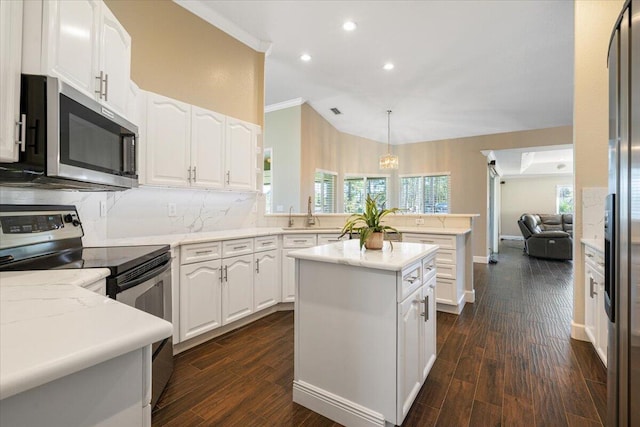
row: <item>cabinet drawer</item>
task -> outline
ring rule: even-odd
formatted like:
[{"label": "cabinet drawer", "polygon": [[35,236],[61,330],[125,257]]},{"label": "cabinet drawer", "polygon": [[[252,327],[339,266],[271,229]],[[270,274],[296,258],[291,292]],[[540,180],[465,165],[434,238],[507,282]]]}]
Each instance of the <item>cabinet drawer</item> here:
[{"label": "cabinet drawer", "polygon": [[603,274],[604,265],[604,261],[603,254],[597,251],[590,247],[584,246],[585,261],[597,270]]},{"label": "cabinet drawer", "polygon": [[283,235],[283,248],[298,248],[311,247],[316,245],[316,234],[296,234],[292,235]]},{"label": "cabinet drawer", "polygon": [[455,265],[445,264],[438,264],[437,267],[437,277],[441,278],[454,279],[456,278],[456,267]]},{"label": "cabinet drawer", "polygon": [[424,234],[414,234],[404,233],[403,236],[403,241],[408,242],[412,242],[438,245],[442,249],[456,249],[456,235],[446,235]]},{"label": "cabinet drawer", "polygon": [[445,249],[439,248],[436,255],[436,261],[438,265],[443,264],[456,264],[456,251],[451,249]]},{"label": "cabinet drawer", "polygon": [[221,242],[205,242],[207,243],[190,244],[181,246],[180,254],[181,265],[221,258]]},{"label": "cabinet drawer", "polygon": [[450,279],[446,279],[438,277],[436,284],[436,301],[449,304],[457,304],[456,295],[456,282]]},{"label": "cabinet drawer", "polygon": [[417,263],[405,268],[402,272],[402,279],[400,297],[398,301],[399,302],[403,301],[406,297],[410,295],[414,290],[419,288],[423,284],[422,277],[422,263]]},{"label": "cabinet drawer", "polygon": [[436,275],[436,259],[433,257],[429,257],[422,260],[423,279],[423,283],[427,282]]},{"label": "cabinet drawer", "polygon": [[255,237],[254,242],[255,252],[260,252],[275,249],[278,247],[277,240],[277,236],[266,236],[264,237]]},{"label": "cabinet drawer", "polygon": [[253,253],[253,239],[249,238],[250,239],[243,239],[224,241],[222,244],[222,257],[225,258],[241,255],[249,254]]},{"label": "cabinet drawer", "polygon": [[345,238],[340,238],[341,233],[334,233],[330,234],[318,234],[317,237],[317,243],[318,245],[322,245],[341,241]]}]

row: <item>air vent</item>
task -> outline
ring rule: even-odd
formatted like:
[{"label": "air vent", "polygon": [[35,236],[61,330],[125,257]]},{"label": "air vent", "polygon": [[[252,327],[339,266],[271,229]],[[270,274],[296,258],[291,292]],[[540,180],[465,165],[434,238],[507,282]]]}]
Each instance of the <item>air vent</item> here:
[{"label": "air vent", "polygon": [[336,115],[338,115],[342,114],[340,110],[339,109],[334,107],[334,108],[329,109]]}]

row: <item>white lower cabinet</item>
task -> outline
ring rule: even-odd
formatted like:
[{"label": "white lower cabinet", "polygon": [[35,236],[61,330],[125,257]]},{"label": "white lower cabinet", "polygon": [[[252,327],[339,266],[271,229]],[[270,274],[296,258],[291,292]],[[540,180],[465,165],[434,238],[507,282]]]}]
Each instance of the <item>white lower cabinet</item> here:
[{"label": "white lower cabinet", "polygon": [[180,283],[180,336],[182,341],[216,328],[222,325],[221,276],[221,259],[195,263],[181,266]]},{"label": "white lower cabinet", "polygon": [[295,260],[289,256],[289,253],[296,249],[282,249],[282,302],[295,302]]},{"label": "white lower cabinet", "polygon": [[253,307],[254,303],[253,298],[253,255],[244,255],[235,257],[223,259],[222,311],[223,319],[223,324],[227,324],[253,313]]},{"label": "white lower cabinet", "polygon": [[280,302],[280,288],[278,280],[278,250],[271,250],[269,251],[254,254],[255,260],[254,291],[254,311],[258,311],[274,305]]},{"label": "white lower cabinet", "polygon": [[608,318],[604,308],[604,267],[603,254],[596,251],[589,247],[584,247],[585,259],[584,269],[585,285],[585,333],[605,366],[607,366],[608,328]]}]

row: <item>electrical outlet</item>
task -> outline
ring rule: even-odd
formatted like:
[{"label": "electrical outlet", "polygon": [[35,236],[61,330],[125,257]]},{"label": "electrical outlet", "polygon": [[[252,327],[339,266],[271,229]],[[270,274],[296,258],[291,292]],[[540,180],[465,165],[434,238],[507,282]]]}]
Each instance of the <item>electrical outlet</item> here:
[{"label": "electrical outlet", "polygon": [[100,215],[100,217],[106,217],[107,215],[107,206],[106,201],[100,201],[99,209]]},{"label": "electrical outlet", "polygon": [[415,224],[418,225],[424,225],[424,218],[418,218],[415,220]]},{"label": "electrical outlet", "polygon": [[177,215],[177,205],[174,203],[168,203],[168,216],[171,217],[176,217]]}]

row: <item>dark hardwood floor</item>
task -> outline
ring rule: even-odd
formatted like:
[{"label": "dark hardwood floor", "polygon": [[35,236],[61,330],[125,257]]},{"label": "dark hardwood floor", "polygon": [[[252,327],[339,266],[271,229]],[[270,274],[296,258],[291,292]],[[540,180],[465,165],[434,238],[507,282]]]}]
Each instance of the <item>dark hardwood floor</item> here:
[{"label": "dark hardwood floor", "polygon": [[[606,371],[589,343],[569,339],[572,311],[572,263],[539,260],[523,255],[521,243],[505,242],[498,257],[498,265],[474,265],[476,304],[468,304],[460,316],[438,313],[437,322],[438,358],[402,426],[601,426],[606,416]],[[292,402],[293,356],[293,312],[278,312],[245,327],[194,348],[177,356],[174,374],[153,415],[153,426],[339,426],[330,420]]]}]

